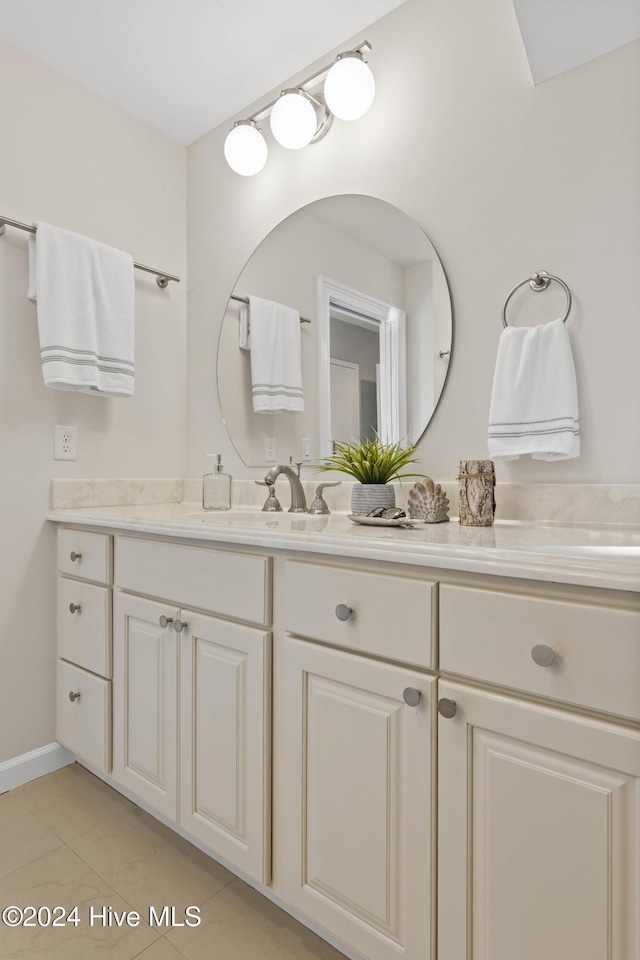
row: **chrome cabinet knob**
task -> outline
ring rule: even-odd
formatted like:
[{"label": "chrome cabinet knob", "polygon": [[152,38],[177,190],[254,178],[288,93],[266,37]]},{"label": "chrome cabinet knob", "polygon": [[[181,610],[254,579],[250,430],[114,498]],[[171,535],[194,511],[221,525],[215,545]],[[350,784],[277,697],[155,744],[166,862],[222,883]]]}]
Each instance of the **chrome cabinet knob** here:
[{"label": "chrome cabinet knob", "polygon": [[174,628],[176,632],[180,634],[183,630],[187,628],[188,623],[180,620],[179,618],[174,621]]},{"label": "chrome cabinet knob", "polygon": [[548,667],[554,664],[556,657],[554,650],[550,646],[543,644],[538,644],[533,647],[531,651],[531,657],[536,664],[542,667]]},{"label": "chrome cabinet knob", "polygon": [[163,615],[159,616],[159,625],[164,629],[173,622],[173,618]]},{"label": "chrome cabinet knob", "polygon": [[450,719],[456,716],[457,710],[457,705],[456,701],[446,698],[441,698],[437,704],[437,708],[440,715],[446,719]]},{"label": "chrome cabinet knob", "polygon": [[344,622],[350,619],[353,615],[353,608],[345,604],[341,603],[335,607],[335,614],[338,619],[339,620]]},{"label": "chrome cabinet knob", "polygon": [[81,698],[81,694],[80,692],[76,692],[70,691],[68,697],[69,695],[69,699],[72,703]]},{"label": "chrome cabinet knob", "polygon": [[70,559],[73,563],[74,562],[81,559],[82,558],[82,554],[74,551],[71,551],[70,555]]},{"label": "chrome cabinet knob", "polygon": [[413,687],[406,687],[403,692],[403,697],[404,701],[408,706],[415,707],[419,705],[421,698],[421,691]]},{"label": "chrome cabinet knob", "polygon": [[72,614],[81,612],[81,606],[80,604],[70,603],[69,606],[69,610]]}]

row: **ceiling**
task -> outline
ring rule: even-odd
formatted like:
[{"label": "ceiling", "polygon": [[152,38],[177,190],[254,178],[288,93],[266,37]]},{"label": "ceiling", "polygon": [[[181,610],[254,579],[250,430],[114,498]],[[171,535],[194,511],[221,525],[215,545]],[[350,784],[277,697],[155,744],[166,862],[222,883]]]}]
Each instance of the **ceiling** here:
[{"label": "ceiling", "polygon": [[399,0],[325,0],[313,4],[297,0],[0,0],[0,37],[182,143],[190,143],[353,36],[362,33],[366,27],[405,1]]},{"label": "ceiling", "polygon": [[515,7],[534,83],[541,82],[596,58],[640,37],[640,0],[514,0]]},{"label": "ceiling", "polygon": [[[365,40],[367,27],[406,0],[322,0],[313,4],[297,0],[0,0],[0,37],[185,145],[234,115],[354,36]],[[640,37],[640,0],[513,0],[535,83],[543,81]]]}]

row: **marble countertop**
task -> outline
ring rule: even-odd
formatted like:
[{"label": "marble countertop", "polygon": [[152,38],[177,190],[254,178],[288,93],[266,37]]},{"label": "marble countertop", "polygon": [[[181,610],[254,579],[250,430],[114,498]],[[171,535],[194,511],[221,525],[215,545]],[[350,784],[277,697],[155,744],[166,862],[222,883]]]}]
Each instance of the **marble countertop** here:
[{"label": "marble countertop", "polygon": [[421,524],[410,529],[372,527],[353,524],[344,513],[318,516],[287,513],[266,514],[257,509],[207,512],[192,502],[121,506],[81,507],[51,510],[46,519],[58,523],[87,526],[123,532],[151,534],[283,550],[395,562],[460,571],[640,592],[640,526],[635,525],[513,521],[497,521],[493,527],[477,528],[461,526],[456,520],[436,525]]}]

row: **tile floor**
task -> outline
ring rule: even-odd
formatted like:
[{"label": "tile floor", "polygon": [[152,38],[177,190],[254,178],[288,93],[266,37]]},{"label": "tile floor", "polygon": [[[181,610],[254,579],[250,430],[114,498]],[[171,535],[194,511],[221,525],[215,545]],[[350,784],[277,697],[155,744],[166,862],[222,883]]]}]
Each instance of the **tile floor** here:
[{"label": "tile floor", "polygon": [[[277,958],[284,960],[344,960],[343,956],[254,890],[84,769],[76,763],[0,796],[0,907],[78,907],[79,926],[11,928],[0,922],[0,960],[103,960],[253,960]],[[159,911],[164,905],[175,906],[177,920],[186,906],[200,906],[202,922],[198,928],[151,927],[147,921],[151,904]],[[136,910],[143,917],[138,927],[103,926],[99,919],[89,927],[89,907],[96,913],[107,906],[118,912]]]}]

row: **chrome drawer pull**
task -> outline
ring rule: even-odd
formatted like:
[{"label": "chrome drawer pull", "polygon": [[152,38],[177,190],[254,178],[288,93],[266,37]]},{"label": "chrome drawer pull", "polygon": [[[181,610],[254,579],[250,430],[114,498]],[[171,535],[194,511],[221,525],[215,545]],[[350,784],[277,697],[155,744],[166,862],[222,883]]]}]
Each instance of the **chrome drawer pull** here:
[{"label": "chrome drawer pull", "polygon": [[68,697],[69,695],[69,699],[72,703],[81,698],[81,694],[80,692],[76,692],[70,691]]},{"label": "chrome drawer pull", "polygon": [[350,619],[353,615],[353,608],[345,604],[341,603],[335,607],[335,615],[340,621],[344,622]]},{"label": "chrome drawer pull", "polygon": [[161,615],[159,619],[159,625],[164,629],[173,622],[173,618],[165,616],[166,615]]},{"label": "chrome drawer pull", "polygon": [[70,603],[69,606],[69,610],[72,614],[81,612],[81,606],[80,604]]},{"label": "chrome drawer pull", "polygon": [[531,651],[531,657],[536,664],[542,667],[548,667],[553,665],[556,660],[556,655],[552,648],[547,645],[540,644],[534,646]]},{"label": "chrome drawer pull", "polygon": [[174,621],[174,628],[176,632],[180,634],[183,630],[187,628],[188,624],[187,622],[184,622],[179,619]]},{"label": "chrome drawer pull", "polygon": [[70,558],[72,562],[74,562],[81,559],[83,554],[72,551],[70,554]]},{"label": "chrome drawer pull", "polygon": [[450,719],[456,716],[457,710],[457,705],[456,701],[447,698],[443,698],[438,701],[437,708],[440,715],[446,719]]},{"label": "chrome drawer pull", "polygon": [[421,691],[412,687],[406,687],[403,692],[403,697],[404,701],[408,706],[415,707],[419,705],[421,698]]}]

